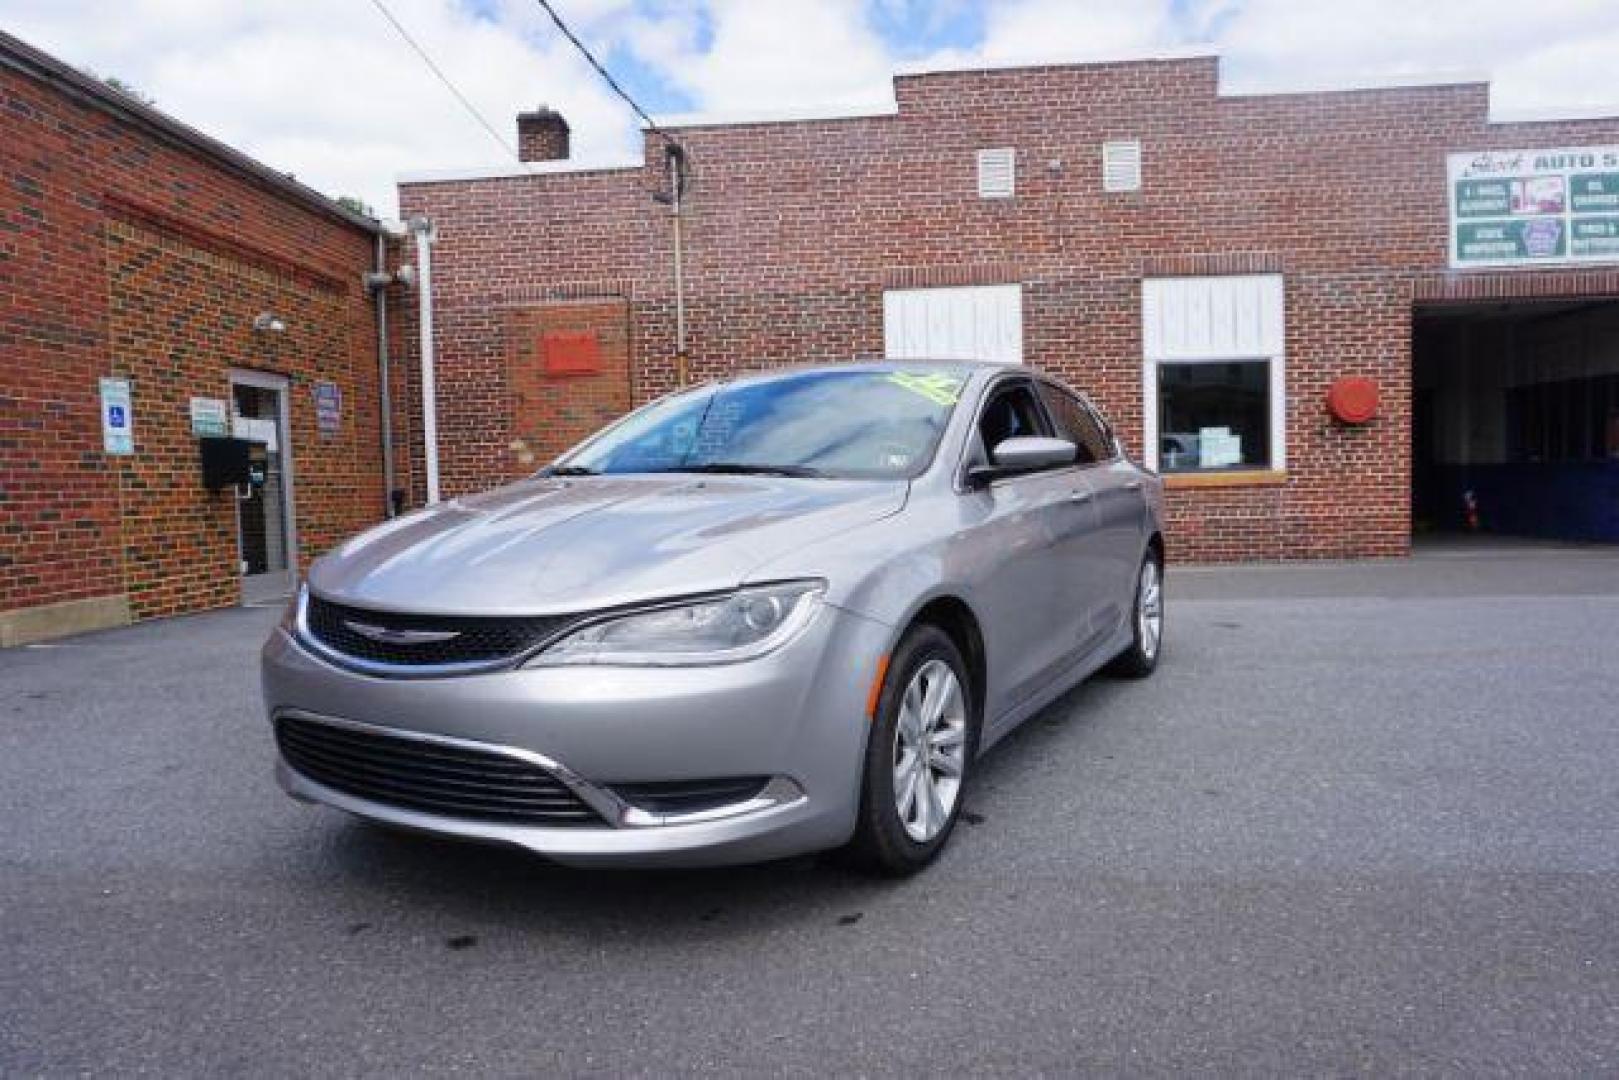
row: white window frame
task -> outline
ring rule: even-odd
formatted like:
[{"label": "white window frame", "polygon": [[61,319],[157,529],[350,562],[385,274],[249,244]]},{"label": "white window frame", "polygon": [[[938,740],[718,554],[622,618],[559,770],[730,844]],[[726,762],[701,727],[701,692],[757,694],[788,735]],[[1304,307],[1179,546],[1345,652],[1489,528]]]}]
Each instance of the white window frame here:
[{"label": "white window frame", "polygon": [[1145,463],[1155,471],[1160,467],[1159,369],[1162,364],[1268,362],[1270,409],[1270,464],[1249,470],[1283,472],[1288,466],[1284,288],[1281,274],[1149,278],[1143,280],[1143,450]]}]

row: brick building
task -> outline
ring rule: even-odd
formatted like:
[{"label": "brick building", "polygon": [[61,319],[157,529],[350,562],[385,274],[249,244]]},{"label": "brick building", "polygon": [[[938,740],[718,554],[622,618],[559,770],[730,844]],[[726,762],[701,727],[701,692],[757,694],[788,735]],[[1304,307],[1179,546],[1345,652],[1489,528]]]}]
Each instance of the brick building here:
[{"label": "brick building", "polygon": [[[0,33],[0,643],[9,644],[140,618],[222,606],[285,592],[298,569],[327,546],[384,516],[376,308],[364,278],[378,256],[378,224],[10,37]],[[212,491],[204,485],[200,461],[205,436],[242,436],[251,460],[249,482]]]},{"label": "brick building", "polygon": [[1222,93],[1216,57],[1193,55],[1117,63],[915,73],[895,78],[895,109],[827,118],[698,120],[667,125],[687,159],[680,214],[686,349],[678,356],[670,173],[663,143],[649,132],[642,162],[618,169],[574,169],[565,157],[567,124],[545,109],[521,117],[522,168],[408,175],[401,183],[402,212],[434,223],[432,295],[442,486],[448,496],[522,474],[625,408],[693,380],[774,364],[880,356],[999,356],[1049,368],[1092,394],[1118,424],[1131,450],[1166,472],[1174,555],[1227,560],[1405,553],[1414,529],[1459,524],[1471,490],[1485,529],[1619,537],[1619,119],[1493,122],[1483,82],[1275,95]]}]

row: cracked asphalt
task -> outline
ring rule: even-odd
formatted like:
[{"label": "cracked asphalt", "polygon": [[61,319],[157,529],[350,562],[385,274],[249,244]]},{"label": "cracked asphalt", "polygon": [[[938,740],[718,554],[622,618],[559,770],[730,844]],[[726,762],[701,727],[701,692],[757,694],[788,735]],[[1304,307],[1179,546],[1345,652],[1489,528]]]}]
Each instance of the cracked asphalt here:
[{"label": "cracked asphalt", "polygon": [[1158,675],[1143,684],[1097,679],[1072,692],[981,761],[954,843],[931,871],[905,882],[868,881],[814,856],[745,869],[679,873],[578,872],[512,852],[397,834],[285,799],[270,779],[272,744],[257,705],[256,651],[277,613],[231,610],[0,652],[0,1074],[214,1075],[583,1074],[1261,1073],[1614,1075],[1619,1065],[1619,551],[1528,546],[1438,549],[1401,562],[1180,570],[1170,576],[1168,647]]}]

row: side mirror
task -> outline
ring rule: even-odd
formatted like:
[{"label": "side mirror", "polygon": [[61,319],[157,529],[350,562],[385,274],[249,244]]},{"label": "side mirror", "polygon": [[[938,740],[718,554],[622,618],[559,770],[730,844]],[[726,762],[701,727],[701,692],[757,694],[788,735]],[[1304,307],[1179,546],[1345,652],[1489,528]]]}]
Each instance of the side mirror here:
[{"label": "side mirror", "polygon": [[1077,458],[1077,448],[1074,443],[1061,439],[1042,437],[1016,437],[1005,440],[994,447],[991,454],[992,465],[976,466],[969,470],[968,479],[972,484],[981,485],[1002,477],[1071,464]]}]

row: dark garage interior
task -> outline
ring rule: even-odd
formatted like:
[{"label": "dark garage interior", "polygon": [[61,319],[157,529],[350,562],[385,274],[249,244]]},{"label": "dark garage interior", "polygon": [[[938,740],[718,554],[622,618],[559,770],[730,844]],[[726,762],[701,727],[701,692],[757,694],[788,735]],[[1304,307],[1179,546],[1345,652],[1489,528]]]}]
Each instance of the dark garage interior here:
[{"label": "dark garage interior", "polygon": [[1619,542],[1619,300],[1572,302],[1474,303],[1417,308],[1413,327],[1413,525],[1417,533],[1472,532],[1566,540]]}]

